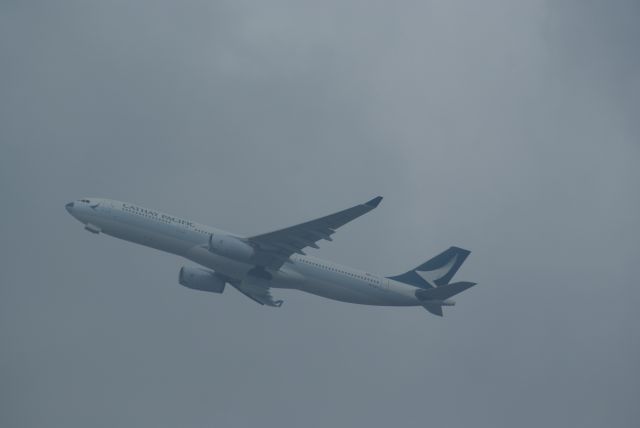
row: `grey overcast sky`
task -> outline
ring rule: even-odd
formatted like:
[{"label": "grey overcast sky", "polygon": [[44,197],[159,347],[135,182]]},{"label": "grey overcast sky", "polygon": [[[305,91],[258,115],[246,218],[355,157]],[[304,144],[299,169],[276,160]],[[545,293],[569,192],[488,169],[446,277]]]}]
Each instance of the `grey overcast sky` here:
[{"label": "grey overcast sky", "polygon": [[[639,327],[640,159],[640,4],[636,1],[227,1],[2,1],[0,5],[0,194],[2,202],[0,256],[0,427],[248,427],[400,426],[405,427],[636,427],[640,418],[640,338]],[[456,277],[479,282],[439,319],[418,308],[382,308],[348,305],[293,291],[275,293],[286,301],[281,309],[261,307],[230,288],[221,296],[195,292],[177,285],[177,273],[184,260],[105,236],[92,236],[64,211],[64,203],[86,195],[126,200],[242,234],[264,232],[342,209],[380,194],[386,197],[378,209],[346,227],[313,255],[382,274],[398,274],[454,244],[474,251]]]}]

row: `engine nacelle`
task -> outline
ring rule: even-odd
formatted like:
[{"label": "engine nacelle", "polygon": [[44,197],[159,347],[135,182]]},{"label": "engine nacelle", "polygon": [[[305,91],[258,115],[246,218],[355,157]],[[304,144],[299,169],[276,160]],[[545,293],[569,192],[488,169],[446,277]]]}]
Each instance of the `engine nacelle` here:
[{"label": "engine nacelle", "polygon": [[208,250],[214,253],[240,262],[250,262],[255,253],[254,249],[250,245],[235,237],[227,235],[217,234],[210,234],[209,241]]},{"label": "engine nacelle", "polygon": [[203,268],[193,267],[181,267],[179,275],[179,283],[184,286],[191,289],[199,290],[217,293],[223,293],[225,286],[225,281],[219,278],[211,271]]}]

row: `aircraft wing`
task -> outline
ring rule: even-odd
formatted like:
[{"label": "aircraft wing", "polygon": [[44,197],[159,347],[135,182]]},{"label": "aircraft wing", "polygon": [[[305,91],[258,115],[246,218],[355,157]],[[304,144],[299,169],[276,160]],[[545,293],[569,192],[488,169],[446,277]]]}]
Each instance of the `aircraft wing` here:
[{"label": "aircraft wing", "polygon": [[270,292],[270,288],[267,281],[256,278],[248,277],[239,282],[230,282],[234,287],[243,294],[260,304],[275,307],[280,307],[284,301],[280,300],[274,300]]},{"label": "aircraft wing", "polygon": [[332,241],[331,236],[336,229],[376,208],[383,198],[379,196],[367,202],[311,221],[286,228],[248,238],[258,253],[258,264],[273,269],[278,269],[294,254],[306,255],[302,250],[306,247],[319,248],[316,243],[322,239]]}]

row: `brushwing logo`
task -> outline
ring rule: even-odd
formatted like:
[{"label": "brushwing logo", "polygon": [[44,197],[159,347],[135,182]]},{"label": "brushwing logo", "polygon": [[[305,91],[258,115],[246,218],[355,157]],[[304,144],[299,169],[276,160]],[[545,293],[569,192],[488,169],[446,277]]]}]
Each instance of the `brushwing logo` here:
[{"label": "brushwing logo", "polygon": [[458,257],[457,253],[455,256],[450,259],[447,263],[440,267],[432,270],[426,271],[420,271],[416,270],[416,273],[426,282],[433,287],[438,287],[434,282],[444,277],[452,268],[456,264]]}]

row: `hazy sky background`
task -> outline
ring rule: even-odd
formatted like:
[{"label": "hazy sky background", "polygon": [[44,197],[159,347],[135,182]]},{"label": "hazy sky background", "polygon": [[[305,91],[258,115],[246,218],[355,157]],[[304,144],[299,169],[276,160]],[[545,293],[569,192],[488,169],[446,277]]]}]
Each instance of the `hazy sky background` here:
[{"label": "hazy sky background", "polygon": [[[323,1],[4,1],[0,3],[0,195],[2,199],[0,258],[0,427],[203,427],[437,426],[442,427],[636,427],[640,416],[640,339],[639,326],[640,160],[640,4],[636,1]],[[176,282],[181,259],[105,236],[90,235],[64,209],[64,203],[87,195],[126,200],[242,234],[265,232],[342,209],[380,194],[386,197],[378,209],[346,227],[313,255],[383,274],[400,274],[454,244],[474,251],[455,278],[479,282],[439,319],[419,308],[380,308],[344,304],[293,291],[275,291],[286,302],[281,309],[261,307],[229,287],[222,296],[186,290]]]}]

